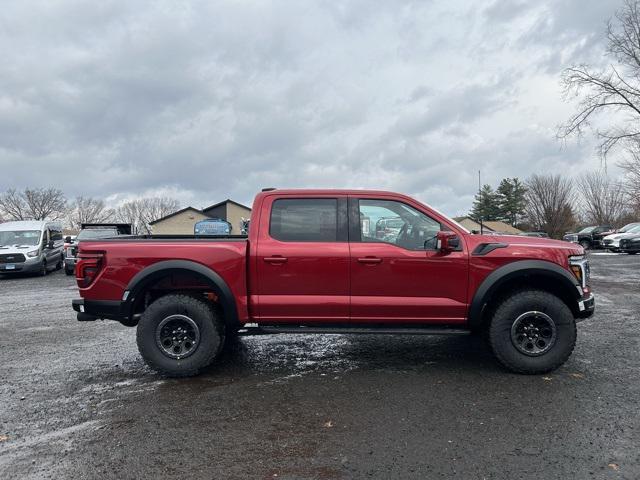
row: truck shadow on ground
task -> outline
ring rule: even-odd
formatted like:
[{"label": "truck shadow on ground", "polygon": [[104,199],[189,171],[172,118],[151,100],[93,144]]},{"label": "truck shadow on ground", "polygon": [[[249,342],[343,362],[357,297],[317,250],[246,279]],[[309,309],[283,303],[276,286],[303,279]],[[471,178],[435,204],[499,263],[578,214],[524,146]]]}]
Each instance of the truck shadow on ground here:
[{"label": "truck shadow on ground", "polygon": [[226,345],[219,360],[204,372],[204,376],[250,373],[264,373],[293,374],[306,372],[333,373],[355,370],[418,370],[438,368],[490,371],[503,371],[493,357],[488,347],[481,338],[472,336],[349,335],[280,335],[235,338]]}]

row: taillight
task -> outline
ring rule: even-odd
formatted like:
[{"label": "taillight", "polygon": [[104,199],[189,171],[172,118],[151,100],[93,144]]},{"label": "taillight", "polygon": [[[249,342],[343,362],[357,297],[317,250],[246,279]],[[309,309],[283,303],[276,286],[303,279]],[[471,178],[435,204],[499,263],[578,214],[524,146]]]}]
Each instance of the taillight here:
[{"label": "taillight", "polygon": [[81,288],[86,288],[95,280],[103,266],[103,253],[80,253],[76,264],[75,271],[77,284]]}]

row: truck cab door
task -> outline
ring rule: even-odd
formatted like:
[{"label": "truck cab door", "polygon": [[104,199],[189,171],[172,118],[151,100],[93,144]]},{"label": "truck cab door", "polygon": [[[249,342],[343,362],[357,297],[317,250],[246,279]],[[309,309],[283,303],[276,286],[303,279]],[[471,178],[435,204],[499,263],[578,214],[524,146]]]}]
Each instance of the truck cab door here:
[{"label": "truck cab door", "polygon": [[386,198],[363,198],[349,197],[351,293],[351,321],[365,323],[395,323],[462,324],[466,321],[468,277],[468,255],[460,237],[460,251],[442,252],[436,248],[436,236],[438,231],[450,228],[414,205]]},{"label": "truck cab door", "polygon": [[294,323],[343,322],[349,319],[349,248],[347,228],[347,198],[334,195],[319,195],[312,198],[287,195],[274,195],[265,197],[260,218],[255,259],[255,277],[251,280],[257,306],[254,317],[260,323]]}]

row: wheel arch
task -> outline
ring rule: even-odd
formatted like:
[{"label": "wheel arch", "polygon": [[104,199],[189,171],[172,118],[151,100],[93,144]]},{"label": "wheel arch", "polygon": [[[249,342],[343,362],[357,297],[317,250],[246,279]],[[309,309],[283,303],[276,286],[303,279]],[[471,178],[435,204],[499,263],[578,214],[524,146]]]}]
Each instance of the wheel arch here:
[{"label": "wheel arch", "polygon": [[494,303],[516,289],[530,287],[547,291],[556,295],[570,308],[574,316],[578,315],[577,301],[580,297],[577,287],[578,283],[571,273],[558,265],[547,261],[539,260],[522,260],[507,264],[493,271],[479,286],[474,295],[469,308],[468,325],[471,330],[481,330],[487,319],[486,314]]},{"label": "wheel arch", "polygon": [[210,268],[199,263],[187,260],[168,260],[155,263],[138,272],[130,281],[126,290],[128,294],[124,303],[124,310],[129,318],[133,317],[135,307],[149,288],[164,278],[173,274],[185,273],[198,276],[203,279],[216,295],[224,313],[224,321],[227,326],[234,328],[239,326],[238,310],[233,293],[223,278],[216,272]]}]

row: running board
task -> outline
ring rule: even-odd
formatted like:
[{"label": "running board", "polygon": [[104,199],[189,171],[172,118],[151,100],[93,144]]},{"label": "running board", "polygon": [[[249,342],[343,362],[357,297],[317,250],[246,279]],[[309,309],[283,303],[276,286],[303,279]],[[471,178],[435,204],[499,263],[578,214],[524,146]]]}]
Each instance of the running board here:
[{"label": "running board", "polygon": [[404,335],[469,335],[471,330],[453,328],[439,327],[408,327],[404,328],[380,327],[318,327],[296,326],[251,326],[239,330],[237,334],[242,336],[253,335],[280,334],[381,334]]}]

